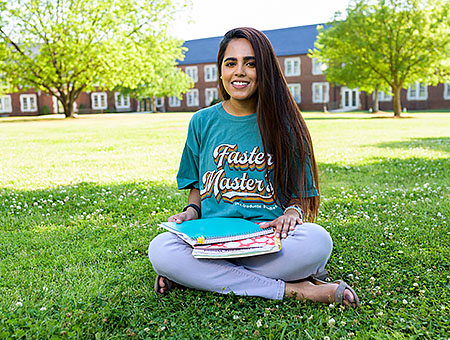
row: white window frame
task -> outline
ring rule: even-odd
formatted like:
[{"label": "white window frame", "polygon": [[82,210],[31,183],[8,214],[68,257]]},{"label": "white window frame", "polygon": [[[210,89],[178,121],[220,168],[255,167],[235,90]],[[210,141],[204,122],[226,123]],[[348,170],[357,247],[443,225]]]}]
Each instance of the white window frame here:
[{"label": "white window frame", "polygon": [[187,66],[185,69],[185,73],[189,76],[190,76],[194,83],[198,82],[198,67],[196,66]]},{"label": "white window frame", "polygon": [[214,99],[218,99],[218,89],[216,88],[206,88],[205,91],[205,106],[210,106],[212,102]]},{"label": "white window frame", "polygon": [[156,97],[155,102],[156,109],[157,108],[163,108],[164,106],[164,98],[162,97]]},{"label": "white window frame", "polygon": [[285,76],[300,76],[301,72],[301,62],[300,57],[294,57],[292,58],[286,58],[284,62],[285,68]]},{"label": "white window frame", "polygon": [[450,83],[445,83],[444,86],[444,99],[446,100],[450,100]]},{"label": "white window frame", "polygon": [[[383,102],[393,101],[392,100],[392,95],[385,93],[387,92],[382,91],[378,91],[378,101]],[[375,99],[375,93],[372,95],[374,96],[373,98]]]},{"label": "white window frame", "polygon": [[[20,97],[21,112],[36,112],[37,110],[37,98],[36,94],[21,94]],[[24,102],[25,99],[25,104]]]},{"label": "white window frame", "polygon": [[169,106],[172,107],[180,107],[181,105],[181,100],[176,96],[170,96],[169,99]]},{"label": "white window frame", "polygon": [[205,82],[210,82],[217,81],[217,68],[215,64],[210,64],[212,65],[205,65],[204,68],[204,78]]},{"label": "white window frame", "polygon": [[[299,83],[295,83],[291,84],[288,84],[289,89],[296,103],[299,104],[301,103],[301,84]],[[298,93],[298,96],[295,95]]]},{"label": "white window frame", "polygon": [[[329,101],[329,83],[327,82],[313,82],[312,85],[312,102],[315,103],[328,103]],[[319,88],[319,97],[317,100],[316,96],[316,92]]]},{"label": "white window frame", "polygon": [[[407,99],[411,101],[423,101],[428,99],[428,86],[419,82],[415,82],[414,84],[410,84],[408,87],[407,94]],[[424,93],[421,97],[420,95],[420,89],[422,88],[424,89]]]},{"label": "white window frame", "polygon": [[199,106],[199,90],[197,89],[190,89],[186,94],[187,102],[187,106],[191,107],[194,106]]},{"label": "white window frame", "polygon": [[[108,104],[107,99],[107,93],[105,92],[92,92],[91,95],[91,108],[94,110],[103,110],[107,109]],[[101,97],[104,97],[104,105],[101,105],[102,103]],[[96,102],[95,97],[97,97],[97,104],[96,106]]]},{"label": "white window frame", "polygon": [[11,95],[5,95],[0,97],[0,113],[12,113]]},{"label": "white window frame", "polygon": [[130,98],[129,94],[124,95],[119,92],[115,92],[115,105],[116,109],[130,109],[131,107]]},{"label": "white window frame", "polygon": [[322,75],[324,74],[323,69],[324,71],[324,65],[316,58],[312,58],[312,74],[315,75]]}]

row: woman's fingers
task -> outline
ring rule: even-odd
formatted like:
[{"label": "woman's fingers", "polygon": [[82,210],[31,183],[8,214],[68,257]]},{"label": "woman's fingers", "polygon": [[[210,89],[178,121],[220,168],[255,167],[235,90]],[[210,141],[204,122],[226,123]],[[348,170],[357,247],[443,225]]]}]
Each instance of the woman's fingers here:
[{"label": "woman's fingers", "polygon": [[288,232],[292,230],[294,230],[296,224],[301,224],[301,220],[300,219],[289,216],[288,216],[283,215],[278,218],[272,221],[260,224],[260,227],[264,229],[270,227],[274,228],[275,236],[279,238],[285,238],[288,236]]}]

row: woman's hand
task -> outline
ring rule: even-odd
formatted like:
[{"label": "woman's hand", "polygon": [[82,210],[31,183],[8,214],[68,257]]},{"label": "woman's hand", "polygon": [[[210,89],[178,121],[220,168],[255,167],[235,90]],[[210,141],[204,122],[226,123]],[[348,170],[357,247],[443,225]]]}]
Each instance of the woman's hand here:
[{"label": "woman's hand", "polygon": [[185,221],[198,219],[198,215],[196,210],[194,208],[190,207],[188,207],[186,211],[179,213],[169,217],[168,220],[168,222],[175,222],[179,224]]},{"label": "woman's hand", "polygon": [[286,213],[282,215],[273,221],[267,222],[260,224],[260,227],[263,228],[273,227],[276,235],[276,237],[286,238],[288,234],[288,232],[294,230],[295,226],[303,223],[299,215],[295,210],[289,209]]}]

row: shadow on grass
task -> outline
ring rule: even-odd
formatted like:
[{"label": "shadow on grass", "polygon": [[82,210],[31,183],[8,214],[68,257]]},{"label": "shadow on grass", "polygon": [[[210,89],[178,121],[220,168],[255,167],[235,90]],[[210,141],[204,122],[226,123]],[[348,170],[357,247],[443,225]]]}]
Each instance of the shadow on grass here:
[{"label": "shadow on grass", "polygon": [[380,148],[394,148],[405,149],[420,148],[424,148],[439,151],[450,152],[450,137],[431,137],[427,138],[412,138],[406,141],[386,142],[373,145]]}]

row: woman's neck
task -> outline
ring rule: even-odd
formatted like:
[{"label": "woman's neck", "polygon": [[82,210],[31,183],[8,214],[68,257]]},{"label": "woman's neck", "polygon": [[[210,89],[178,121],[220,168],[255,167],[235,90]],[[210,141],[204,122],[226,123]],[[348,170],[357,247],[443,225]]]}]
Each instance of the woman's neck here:
[{"label": "woman's neck", "polygon": [[242,101],[233,99],[234,98],[231,98],[223,102],[223,107],[226,112],[232,115],[237,116],[245,116],[253,114],[256,112],[256,98],[249,100]]}]

